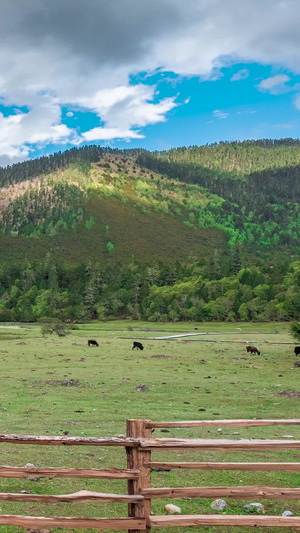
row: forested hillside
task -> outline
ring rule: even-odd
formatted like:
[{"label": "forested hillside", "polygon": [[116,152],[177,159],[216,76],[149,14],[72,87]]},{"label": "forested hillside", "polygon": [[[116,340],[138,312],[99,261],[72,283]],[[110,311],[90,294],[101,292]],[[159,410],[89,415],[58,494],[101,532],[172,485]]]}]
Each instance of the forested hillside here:
[{"label": "forested hillside", "polygon": [[300,307],[299,249],[300,245],[300,140],[284,139],[225,143],[150,153],[142,150],[120,151],[93,145],[14,165],[0,170],[0,320],[39,320],[46,316],[76,320],[127,317],[155,320],[286,320],[299,317]]},{"label": "forested hillside", "polygon": [[223,261],[217,253],[208,262],[200,261],[188,264],[177,261],[172,265],[154,262],[150,265],[131,263],[127,265],[105,265],[88,261],[80,266],[69,266],[49,258],[38,262],[26,262],[22,265],[2,265],[0,269],[0,321],[37,321],[47,317],[53,317],[64,321],[68,320],[84,321],[94,319],[130,318],[157,321],[177,321],[182,320],[205,321],[261,321],[298,319],[300,311],[300,262],[279,261],[274,265],[258,259],[257,265],[242,267],[240,255],[235,251]]},{"label": "forested hillside", "polygon": [[199,223],[204,227],[222,227],[229,237],[229,244],[240,243],[247,245],[253,243],[254,248],[282,245],[299,249],[300,225],[300,211],[299,207],[300,189],[300,142],[287,139],[278,141],[248,141],[237,143],[224,143],[202,147],[180,148],[164,152],[142,152],[137,159],[138,163],[147,168],[183,182],[195,184],[220,197],[216,206],[212,203],[204,213],[199,212]]}]

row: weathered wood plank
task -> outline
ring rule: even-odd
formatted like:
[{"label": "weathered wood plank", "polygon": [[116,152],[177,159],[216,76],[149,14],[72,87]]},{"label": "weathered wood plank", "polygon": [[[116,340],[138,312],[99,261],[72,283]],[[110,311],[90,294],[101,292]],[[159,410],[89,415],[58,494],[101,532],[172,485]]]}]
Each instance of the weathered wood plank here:
[{"label": "weathered wood plank", "polygon": [[8,525],[27,528],[41,528],[45,527],[62,528],[76,528],[99,529],[116,529],[114,530],[123,529],[134,528],[137,530],[145,529],[145,519],[135,518],[90,518],[56,517],[36,517],[16,515],[0,515],[0,525]]},{"label": "weathered wood plank", "polygon": [[34,477],[39,478],[43,477],[52,478],[74,478],[107,479],[137,479],[141,473],[137,470],[121,469],[114,468],[104,469],[81,469],[73,468],[27,467],[15,467],[0,465],[0,478],[21,478]]},{"label": "weathered wood plank", "polygon": [[151,516],[149,520],[151,527],[162,527],[193,526],[237,526],[268,527],[300,527],[300,517],[265,516],[218,515],[192,515],[174,516],[169,515],[165,516]]},{"label": "weathered wood plank", "polygon": [[[138,494],[145,488],[151,488],[151,471],[143,465],[145,464],[143,463],[151,461],[151,452],[137,447],[139,448],[127,448],[127,466],[130,468],[138,469],[141,475],[138,479],[128,481],[128,494]],[[129,419],[127,422],[127,437],[136,437],[151,438],[151,429],[145,427],[147,420]],[[133,503],[129,504],[128,509],[128,515],[135,518],[140,517],[147,519],[150,515],[151,509],[151,500],[148,499],[141,502]],[[150,533],[150,528],[146,524],[144,533]],[[138,531],[134,529],[127,532],[129,533],[135,533]]]},{"label": "weathered wood plank", "polygon": [[186,439],[164,438],[159,438],[155,439],[141,439],[140,443],[140,447],[150,450],[167,448],[177,450],[178,448],[185,449],[194,449],[211,450],[226,451],[231,450],[250,451],[296,449],[300,449],[300,441],[298,440],[293,441],[289,440],[253,440],[255,439],[247,440],[206,439]]},{"label": "weathered wood plank", "polygon": [[300,499],[300,488],[279,488],[264,486],[238,486],[226,487],[206,487],[162,488],[150,488],[142,490],[142,493],[145,498],[157,499],[158,498],[186,498],[190,497],[203,498],[211,498],[230,497],[238,499],[254,498],[265,499],[287,499],[296,500]]},{"label": "weathered wood plank", "polygon": [[83,490],[76,493],[63,495],[51,495],[29,494],[7,493],[0,493],[0,501],[11,501],[28,502],[51,503],[58,503],[62,502],[69,503],[81,503],[97,501],[110,502],[120,502],[127,503],[144,501],[144,497],[141,495],[125,495],[105,493],[100,493]]},{"label": "weathered wood plank", "polygon": [[149,468],[156,469],[162,468],[165,469],[185,469],[208,470],[226,470],[249,471],[278,471],[289,472],[300,471],[300,463],[278,463],[274,462],[264,463],[234,463],[212,462],[154,462],[152,461],[144,465]]},{"label": "weathered wood plank", "polygon": [[267,419],[264,420],[260,419],[246,420],[248,419],[237,419],[235,420],[210,420],[188,421],[162,422],[151,422],[147,423],[147,427],[152,428],[171,428],[194,427],[218,427],[222,426],[237,427],[247,427],[266,426],[289,425],[300,425],[300,419],[279,419],[275,420]]},{"label": "weathered wood plank", "polygon": [[26,444],[41,445],[58,445],[75,446],[79,445],[100,446],[113,446],[136,447],[139,445],[139,439],[135,438],[107,437],[98,438],[88,437],[78,437],[56,436],[39,436],[7,434],[0,434],[0,443]]}]

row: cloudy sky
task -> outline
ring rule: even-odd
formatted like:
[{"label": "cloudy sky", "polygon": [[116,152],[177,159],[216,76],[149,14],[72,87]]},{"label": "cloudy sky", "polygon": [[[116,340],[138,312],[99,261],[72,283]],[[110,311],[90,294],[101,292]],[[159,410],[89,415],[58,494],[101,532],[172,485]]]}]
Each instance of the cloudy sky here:
[{"label": "cloudy sky", "polygon": [[203,144],[223,140],[270,137],[300,137],[300,0],[1,0],[0,39],[0,166],[77,146],[94,143],[118,147],[140,147],[160,150],[179,145]]}]

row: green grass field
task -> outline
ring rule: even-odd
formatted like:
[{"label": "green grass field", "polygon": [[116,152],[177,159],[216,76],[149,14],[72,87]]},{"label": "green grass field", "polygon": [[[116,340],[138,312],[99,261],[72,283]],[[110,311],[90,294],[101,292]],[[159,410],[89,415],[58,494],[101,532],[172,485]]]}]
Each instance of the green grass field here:
[{"label": "green grass field", "polygon": [[[243,418],[299,418],[299,400],[292,392],[300,392],[299,377],[300,368],[294,368],[295,357],[292,344],[272,344],[292,341],[288,331],[288,324],[242,324],[192,323],[168,324],[117,321],[84,325],[64,338],[53,336],[43,338],[37,325],[22,325],[21,329],[0,328],[0,407],[1,433],[41,435],[60,435],[101,437],[125,434],[126,418],[149,418],[154,421]],[[1,465],[24,466],[27,462],[39,466],[104,468],[112,466],[127,468],[124,448],[27,446],[1,444]],[[278,487],[299,487],[299,474],[278,472],[174,471],[168,472],[152,472],[152,487],[183,486],[268,485]],[[39,494],[65,494],[84,489],[106,492],[126,493],[126,481],[54,479],[36,482],[20,479],[1,479],[1,492],[19,492],[29,490]],[[1,514],[22,514],[41,516],[127,516],[126,504],[65,504],[47,505],[0,502]],[[222,453],[178,450],[152,453],[153,460],[185,461],[299,461],[300,451]],[[262,428],[223,428],[222,434],[215,428],[171,429],[169,433],[156,429],[154,437],[250,438],[280,438],[288,434],[300,440],[300,427],[277,426]],[[278,515],[287,509],[300,516],[300,503],[296,501],[262,500],[267,514]],[[180,506],[184,514],[211,513],[210,500],[167,500]],[[190,333],[210,332],[206,337],[168,340],[153,340],[154,336]],[[241,513],[244,504],[250,501],[228,499],[231,514]],[[165,500],[153,500],[152,509],[155,514],[164,514]],[[246,354],[245,341],[260,347],[261,356]],[[131,351],[132,339],[143,339],[144,351]],[[243,531],[239,528],[196,528],[192,531]],[[20,533],[23,529],[1,526],[1,533]],[[86,347],[89,338],[98,340],[99,348]],[[164,531],[185,533],[187,528],[168,528]],[[143,393],[134,389],[143,383],[150,389]],[[71,387],[61,384],[67,380],[78,380]],[[287,529],[268,528],[268,531],[283,531]]]}]

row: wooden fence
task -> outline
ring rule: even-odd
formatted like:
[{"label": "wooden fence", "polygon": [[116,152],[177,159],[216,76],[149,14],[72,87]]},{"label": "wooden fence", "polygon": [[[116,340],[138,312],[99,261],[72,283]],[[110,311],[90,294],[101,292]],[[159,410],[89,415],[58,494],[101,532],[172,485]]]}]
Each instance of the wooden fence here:
[{"label": "wooden fence", "polygon": [[104,438],[32,436],[18,435],[0,435],[0,443],[11,443],[21,445],[88,446],[112,446],[125,448],[127,457],[127,469],[109,468],[105,469],[20,467],[0,466],[0,478],[26,478],[30,477],[112,479],[126,479],[128,484],[127,495],[95,492],[83,490],[73,494],[55,495],[0,493],[0,501],[33,502],[48,503],[119,502],[128,503],[128,516],[117,518],[100,518],[44,517],[9,515],[0,515],[0,525],[8,525],[29,528],[53,527],[58,528],[127,529],[130,533],[149,532],[151,527],[188,526],[247,526],[300,528],[300,517],[232,515],[169,515],[155,516],[151,515],[151,500],[155,498],[198,498],[283,499],[296,500],[300,499],[300,488],[282,488],[263,486],[247,486],[156,488],[151,488],[151,469],[163,468],[168,469],[223,470],[300,472],[300,463],[254,462],[240,463],[210,462],[159,462],[151,460],[151,452],[157,450],[206,450],[229,451],[285,450],[300,449],[300,440],[248,440],[152,438],[152,431],[157,428],[220,427],[218,426],[243,427],[289,425],[300,425],[300,420],[225,420],[174,422],[153,422],[149,420],[127,420],[127,438],[109,437]]}]

